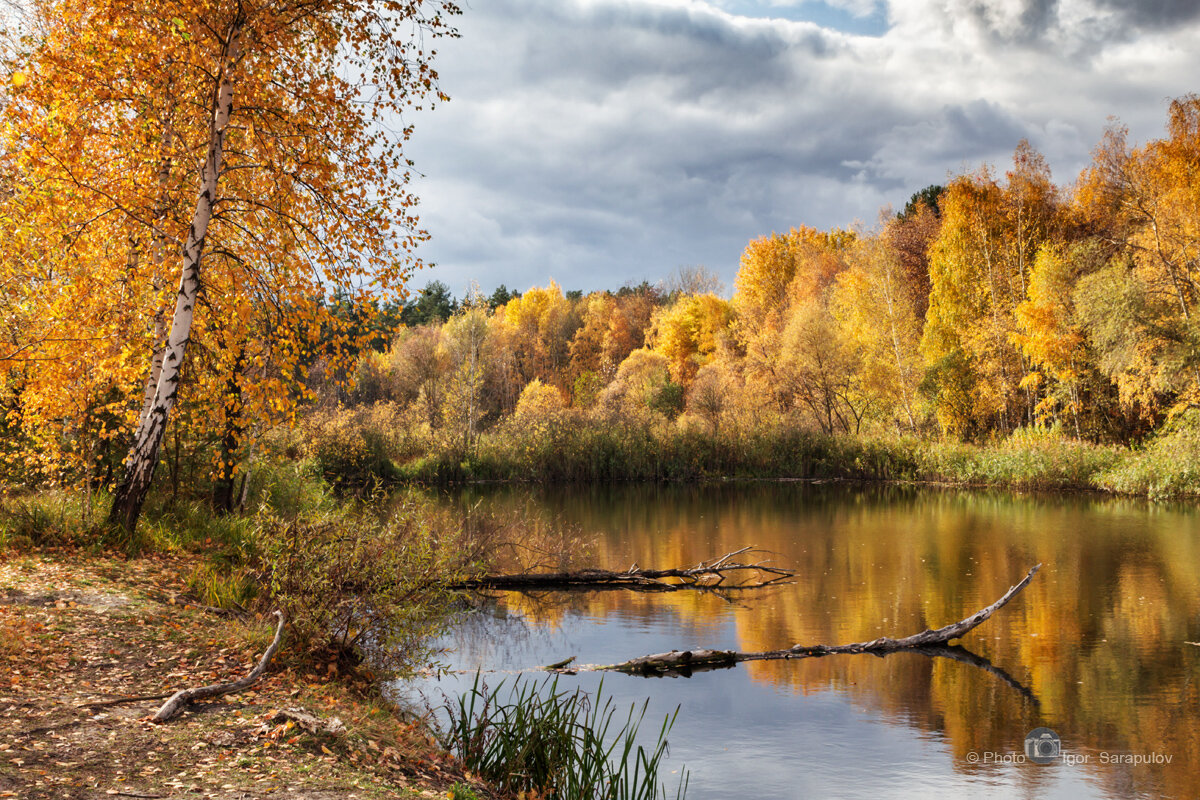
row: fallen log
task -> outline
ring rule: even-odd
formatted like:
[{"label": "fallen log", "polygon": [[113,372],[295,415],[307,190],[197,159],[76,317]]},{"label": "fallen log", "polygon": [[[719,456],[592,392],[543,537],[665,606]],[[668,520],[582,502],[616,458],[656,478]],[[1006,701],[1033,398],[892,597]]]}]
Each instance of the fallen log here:
[{"label": "fallen log", "polygon": [[[615,588],[649,592],[689,590],[736,590],[757,589],[776,584],[794,576],[795,571],[766,565],[763,561],[748,564],[730,560],[735,557],[750,552],[756,552],[751,545],[709,561],[703,561],[689,568],[643,569],[635,564],[623,572],[598,569],[587,569],[550,573],[529,573],[484,576],[449,585],[451,589],[540,590],[591,588],[600,589]],[[757,576],[748,582],[726,583],[727,578],[734,574]]]},{"label": "fallen log", "polygon": [[1005,605],[1028,584],[1040,568],[1040,563],[1031,569],[1023,579],[1013,586],[993,604],[960,621],[935,630],[928,629],[919,633],[898,639],[882,637],[869,641],[835,646],[825,645],[797,645],[781,650],[750,652],[699,649],[652,654],[617,664],[593,667],[597,669],[647,676],[673,674],[689,674],[696,671],[729,667],[744,661],[794,659],[840,654],[872,653],[880,655],[901,651],[917,651],[948,646],[951,640],[960,638],[984,622]]},{"label": "fallen log", "polygon": [[239,680],[178,691],[161,707],[151,719],[159,723],[168,721],[183,711],[186,706],[195,701],[243,691],[257,682],[266,669],[281,643],[285,622],[285,615],[280,609],[272,613],[278,618],[277,625],[273,640],[260,661],[248,674]]}]

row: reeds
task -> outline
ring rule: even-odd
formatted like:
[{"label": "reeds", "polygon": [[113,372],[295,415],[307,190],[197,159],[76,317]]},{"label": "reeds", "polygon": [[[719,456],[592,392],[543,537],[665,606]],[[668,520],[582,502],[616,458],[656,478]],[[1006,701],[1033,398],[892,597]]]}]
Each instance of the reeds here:
[{"label": "reeds", "polygon": [[[603,683],[593,698],[577,688],[573,693],[558,688],[557,677],[540,682],[513,680],[503,701],[500,697],[505,681],[490,689],[477,674],[474,685],[455,702],[447,701],[448,728],[439,735],[441,744],[460,758],[466,767],[505,792],[527,792],[548,800],[655,800],[668,796],[657,775],[668,749],[667,738],[678,711],[666,717],[658,731],[655,744],[648,749],[637,742],[638,729],[645,718],[648,703],[634,704],[622,718],[611,697],[603,698]],[[681,799],[687,789],[686,773],[681,777],[675,796]]]}]

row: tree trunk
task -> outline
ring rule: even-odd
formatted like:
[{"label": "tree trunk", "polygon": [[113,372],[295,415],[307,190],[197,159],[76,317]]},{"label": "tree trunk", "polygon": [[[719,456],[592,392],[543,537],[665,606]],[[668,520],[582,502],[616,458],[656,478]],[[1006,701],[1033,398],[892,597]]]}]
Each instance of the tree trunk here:
[{"label": "tree trunk", "polygon": [[[507,575],[486,575],[447,585],[448,589],[482,589],[514,591],[584,589],[626,589],[634,591],[663,592],[692,589],[719,591],[764,588],[794,577],[794,570],[768,566],[762,561],[747,564],[730,560],[741,554],[759,552],[752,546],[747,546],[710,561],[703,561],[691,567],[662,569],[642,569],[635,564],[622,573],[595,568],[553,573],[527,573]],[[740,583],[724,583],[731,574],[752,576],[750,580]]]},{"label": "tree trunk", "polygon": [[700,649],[681,651],[677,650],[640,657],[618,664],[600,666],[593,669],[617,671],[647,676],[670,674],[689,674],[694,671],[731,667],[743,661],[799,659],[837,654],[861,654],[868,653],[879,655],[902,651],[919,651],[947,646],[951,640],[961,638],[987,620],[1027,586],[1042,565],[1038,564],[1029,570],[1027,575],[991,605],[964,619],[935,630],[930,629],[902,638],[880,637],[870,641],[834,646],[821,644],[808,646],[799,644],[780,650],[747,652]]},{"label": "tree trunk", "polygon": [[108,521],[129,533],[134,531],[156,467],[160,446],[177,394],[180,372],[189,338],[200,284],[200,264],[207,228],[212,216],[222,164],[224,139],[233,106],[233,88],[231,72],[240,55],[242,22],[240,18],[233,21],[221,58],[219,87],[215,95],[208,151],[200,176],[200,188],[193,218],[184,247],[180,282],[176,303],[152,401],[144,407],[124,469],[124,477],[116,490]]},{"label": "tree trunk", "polygon": [[246,346],[244,342],[240,346],[225,387],[226,397],[223,413],[224,421],[217,476],[214,483],[213,506],[218,513],[227,514],[234,512],[237,502],[237,489],[235,478],[237,451],[241,443],[246,426],[243,415],[241,385],[246,364]]}]

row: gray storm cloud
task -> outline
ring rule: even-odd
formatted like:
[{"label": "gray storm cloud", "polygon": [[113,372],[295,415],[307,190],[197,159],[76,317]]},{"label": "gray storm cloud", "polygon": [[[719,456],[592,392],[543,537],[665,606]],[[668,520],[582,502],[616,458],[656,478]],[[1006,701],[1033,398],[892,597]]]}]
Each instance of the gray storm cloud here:
[{"label": "gray storm cloud", "polygon": [[[731,284],[739,253],[750,238],[803,223],[823,227],[873,220],[880,205],[902,204],[913,191],[986,161],[1003,168],[1020,138],[1027,138],[1046,154],[1060,179],[1069,182],[1083,165],[1109,114],[1119,115],[1142,139],[1160,131],[1167,99],[1189,91],[1198,27],[1190,4],[1107,0],[904,0],[888,8],[889,31],[879,37],[849,35],[813,24],[740,17],[698,0],[480,0],[461,18],[462,39],[441,46],[442,86],[454,100],[419,120],[411,153],[425,176],[418,184],[424,221],[434,237],[423,254],[440,267],[416,279],[440,278],[459,292],[468,280],[522,287],[556,278],[565,286],[590,289],[661,277],[680,264],[706,264]],[[849,4],[868,14],[873,3]]]}]

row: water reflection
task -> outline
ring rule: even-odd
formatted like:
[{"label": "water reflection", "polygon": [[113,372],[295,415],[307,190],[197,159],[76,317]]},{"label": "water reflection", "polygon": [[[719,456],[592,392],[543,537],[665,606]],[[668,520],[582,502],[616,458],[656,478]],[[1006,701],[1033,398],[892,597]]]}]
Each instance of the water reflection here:
[{"label": "water reflection", "polygon": [[[695,769],[698,759],[720,767],[695,773],[690,797],[730,796],[722,782],[732,771],[768,797],[802,796],[801,788],[839,796],[894,795],[969,788],[972,794],[1081,797],[1192,797],[1200,785],[1200,707],[1195,676],[1200,648],[1185,643],[1200,640],[1200,519],[1194,510],[1099,498],[1015,497],[1009,495],[795,484],[754,484],[693,487],[637,486],[541,490],[507,488],[463,498],[541,515],[543,524],[576,525],[595,536],[595,560],[605,567],[689,565],[751,544],[774,552],[780,565],[797,569],[796,583],[730,599],[694,592],[648,595],[612,592],[530,597],[507,594],[495,606],[503,632],[459,637],[461,665],[508,669],[546,664],[574,654],[583,662],[610,663],[679,646],[768,650],[800,644],[835,644],[910,633],[956,621],[994,601],[1036,562],[1046,566],[1018,598],[961,642],[1003,675],[954,660],[915,654],[836,656],[792,662],[751,662],[734,671],[681,680],[621,685],[631,696],[653,692],[665,704],[684,703],[679,725],[718,720],[724,737],[675,734],[672,749]],[[972,754],[1019,752],[1026,731],[1043,725],[1058,731],[1066,751],[1090,757],[1086,764],[1042,768],[970,761]],[[1170,753],[1168,765],[1099,764],[1102,753]]]}]

